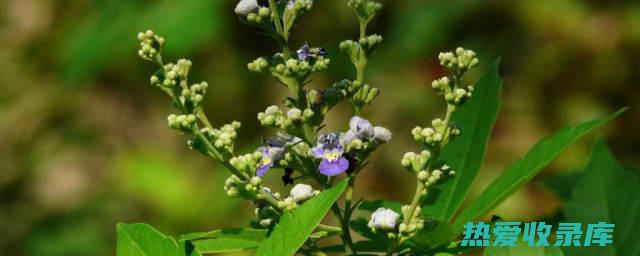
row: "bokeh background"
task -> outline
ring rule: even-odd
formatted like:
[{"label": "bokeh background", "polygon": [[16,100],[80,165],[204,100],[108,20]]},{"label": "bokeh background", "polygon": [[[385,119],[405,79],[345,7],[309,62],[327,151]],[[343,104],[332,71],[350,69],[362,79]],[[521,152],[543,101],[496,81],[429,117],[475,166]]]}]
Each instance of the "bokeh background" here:
[{"label": "bokeh background", "polygon": [[[273,135],[276,131],[258,126],[255,114],[272,104],[278,104],[288,91],[270,78],[247,71],[246,63],[259,56],[272,55],[277,45],[239,22],[232,10],[236,0],[153,1],[149,0],[0,0],[0,129],[0,255],[66,256],[81,255],[114,255],[116,222],[146,222],[171,235],[231,226],[243,227],[252,216],[252,206],[245,201],[226,198],[222,186],[228,173],[219,165],[186,148],[185,138],[166,127],[166,117],[173,110],[166,96],[147,82],[153,67],[138,58],[136,32],[149,28],[166,37],[165,58],[172,60],[182,57],[193,59],[192,81],[205,80],[211,85],[205,103],[208,114],[216,125],[241,120],[239,152],[253,151],[263,136]],[[524,154],[537,140],[560,127],[604,115],[627,105],[631,110],[601,131],[621,161],[640,166],[640,137],[638,133],[640,98],[640,1],[533,0],[517,1],[443,0],[385,0],[383,10],[369,30],[384,35],[385,41],[371,62],[367,76],[370,83],[382,89],[382,94],[363,114],[375,124],[386,126],[394,132],[393,142],[381,148],[357,185],[356,196],[409,201],[414,190],[410,174],[401,170],[399,160],[404,152],[418,148],[411,140],[410,130],[442,114],[445,106],[430,88],[430,81],[444,74],[437,62],[437,52],[463,46],[477,51],[482,65],[467,77],[469,83],[475,80],[492,60],[502,57],[501,72],[505,80],[504,103],[488,149],[487,158],[472,191],[472,198],[513,161]],[[356,37],[358,26],[345,1],[319,1],[294,31],[291,45],[298,46],[305,42],[328,49],[332,61],[330,70],[314,76],[311,86],[322,88],[355,73],[337,47],[340,41]],[[536,219],[555,214],[562,204],[540,181],[583,168],[589,152],[591,137],[573,146],[532,182],[494,212],[506,219]],[[346,129],[350,111],[343,105],[328,116],[327,129]],[[268,183],[279,184],[279,175],[274,172]]]}]

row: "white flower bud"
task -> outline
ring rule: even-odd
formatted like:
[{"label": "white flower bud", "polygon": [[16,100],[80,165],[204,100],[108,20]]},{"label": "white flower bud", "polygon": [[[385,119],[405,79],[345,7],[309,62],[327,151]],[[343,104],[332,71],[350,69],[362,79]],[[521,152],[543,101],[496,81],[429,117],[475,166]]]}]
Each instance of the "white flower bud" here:
[{"label": "white flower bud", "polygon": [[400,215],[392,210],[385,208],[379,208],[374,212],[372,213],[371,218],[368,224],[369,227],[376,229],[391,231],[391,230],[395,229],[397,220],[399,219]]},{"label": "white flower bud", "polygon": [[374,139],[380,142],[386,143],[387,142],[391,139],[392,135],[392,133],[387,129],[383,127],[377,126],[378,127],[374,127]]},{"label": "white flower bud", "polygon": [[236,14],[245,16],[251,13],[260,8],[258,4],[257,0],[241,0],[236,6],[234,10]]},{"label": "white flower bud", "polygon": [[291,189],[290,194],[291,198],[296,202],[299,202],[304,201],[314,196],[314,192],[312,187],[310,185],[304,184],[297,184]]}]

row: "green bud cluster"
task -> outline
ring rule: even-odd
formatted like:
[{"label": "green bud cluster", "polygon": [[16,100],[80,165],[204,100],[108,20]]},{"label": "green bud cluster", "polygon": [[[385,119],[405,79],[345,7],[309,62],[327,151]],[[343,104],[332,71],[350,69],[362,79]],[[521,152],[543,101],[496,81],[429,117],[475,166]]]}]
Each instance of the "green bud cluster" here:
[{"label": "green bud cluster", "polygon": [[361,21],[365,21],[367,22],[371,20],[379,11],[382,7],[382,4],[369,0],[350,0],[348,3],[348,7],[354,12]]},{"label": "green bud cluster", "polygon": [[454,52],[448,52],[440,53],[438,57],[441,65],[449,69],[456,74],[461,74],[474,67],[480,62],[476,57],[476,53],[471,50],[467,50],[459,46]]},{"label": "green bud cluster", "polygon": [[456,173],[452,170],[451,170],[449,166],[445,164],[441,167],[430,172],[429,172],[425,170],[418,172],[417,175],[418,180],[422,182],[425,188],[427,188],[435,184],[440,180],[446,175],[453,175]]},{"label": "green bud cluster", "polygon": [[262,158],[262,153],[257,151],[251,154],[241,155],[233,157],[228,161],[233,167],[242,172],[251,176],[254,175],[257,168]]},{"label": "green bud cluster", "polygon": [[272,17],[270,9],[266,7],[260,7],[257,12],[258,13],[251,13],[247,14],[246,19],[247,22],[251,24],[259,25],[263,25],[270,24],[272,21]]},{"label": "green bud cluster", "polygon": [[260,57],[247,64],[247,68],[251,71],[265,74],[269,74],[275,77],[285,85],[291,86],[291,80],[304,82],[312,73],[322,71],[327,69],[331,59],[322,56],[318,56],[304,60],[295,59],[291,58],[286,60],[281,53],[277,53],[272,58],[268,59],[264,57]]},{"label": "green bud cluster", "polygon": [[200,131],[215,148],[220,151],[231,153],[233,152],[234,144],[237,137],[237,131],[241,126],[240,122],[235,121],[230,124],[226,124],[218,129],[206,127],[201,129]]},{"label": "green bud cluster", "polygon": [[140,48],[137,54],[144,59],[151,61],[155,61],[157,57],[158,57],[165,42],[165,39],[157,35],[151,30],[147,30],[146,32],[142,32],[138,33],[137,37],[140,42]]},{"label": "green bud cluster", "polygon": [[188,102],[192,103],[193,107],[201,106],[200,105],[201,103],[208,87],[208,83],[206,82],[202,82],[195,84],[191,85],[187,90],[187,88],[183,89],[181,93],[182,99],[185,103]]},{"label": "green bud cluster", "polygon": [[427,150],[423,150],[419,155],[413,152],[408,152],[404,154],[401,161],[401,165],[405,168],[412,172],[417,173],[425,169],[431,157],[431,153]]},{"label": "green bud cluster", "polygon": [[309,11],[313,6],[313,0],[296,0],[292,1],[280,1],[282,2],[286,2],[286,5],[284,9],[283,18],[283,26],[285,31],[290,31],[295,24],[296,20],[305,13]]},{"label": "green bud cluster", "polygon": [[235,175],[231,175],[225,182],[224,189],[228,196],[233,198],[240,196],[252,200],[258,199],[259,192],[262,188],[262,179],[259,177],[252,177],[248,180],[244,180],[240,178]]},{"label": "green bud cluster", "polygon": [[346,40],[340,43],[339,47],[343,53],[350,58],[351,62],[355,65],[367,60],[375,51],[379,45],[383,40],[382,36],[374,34],[359,39],[358,42],[351,40]]},{"label": "green bud cluster", "polygon": [[448,77],[443,77],[432,82],[432,87],[437,90],[439,94],[443,95],[447,103],[454,105],[461,105],[466,100],[472,97],[472,93],[475,87],[471,86],[467,86],[467,88],[455,88],[455,86]]},{"label": "green bud cluster", "polygon": [[408,223],[402,223],[398,226],[399,236],[409,237],[413,236],[416,232],[424,228],[424,219],[420,216],[421,208],[420,206],[416,206],[412,215],[409,210],[411,209],[409,205],[403,205],[401,209],[404,219],[408,218],[409,216],[413,216]]},{"label": "green bud cluster", "polygon": [[180,131],[189,133],[192,129],[195,124],[197,119],[195,115],[191,114],[181,114],[183,115],[170,114],[167,119],[169,127]]},{"label": "green bud cluster", "polygon": [[288,110],[286,114],[277,106],[274,105],[270,106],[263,112],[258,113],[257,117],[261,124],[261,125],[265,126],[276,127],[285,130],[290,130],[300,123],[305,122],[310,118],[314,117],[314,111],[308,108],[303,111],[297,108],[292,108]]},{"label": "green bud cluster", "polygon": [[431,146],[437,145],[444,141],[450,135],[455,135],[460,133],[458,128],[452,127],[448,127],[442,119],[438,118],[432,120],[432,127],[423,128],[419,126],[415,127],[411,132],[415,141]]},{"label": "green bud cluster", "polygon": [[287,197],[283,200],[279,201],[278,200],[277,207],[283,210],[288,212],[292,211],[298,207],[298,205],[292,197]]},{"label": "green bud cluster", "polygon": [[[172,63],[169,63],[163,66],[165,77],[164,75],[164,80],[161,81],[163,86],[168,87],[173,87],[179,85],[182,87],[187,87],[187,78],[192,64],[190,60],[184,59],[179,59],[176,64]],[[151,81],[159,81],[159,78],[157,79],[152,76]]]}]

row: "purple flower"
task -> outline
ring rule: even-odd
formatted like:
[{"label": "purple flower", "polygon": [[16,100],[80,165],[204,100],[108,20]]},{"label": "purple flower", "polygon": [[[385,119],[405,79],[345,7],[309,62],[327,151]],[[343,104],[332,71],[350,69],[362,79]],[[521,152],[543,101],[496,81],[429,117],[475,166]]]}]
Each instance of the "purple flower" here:
[{"label": "purple flower", "polygon": [[258,148],[262,155],[261,161],[256,171],[256,175],[260,177],[264,176],[269,169],[273,167],[276,161],[283,159],[286,147],[290,143],[296,143],[300,141],[300,139],[296,137],[286,134],[279,134],[276,137],[268,139],[264,141],[265,146]]},{"label": "purple flower", "polygon": [[312,55],[311,50],[307,42],[301,48],[297,50],[298,59],[301,61],[304,61],[308,59]]},{"label": "purple flower", "polygon": [[349,161],[343,156],[344,148],[339,139],[339,135],[336,133],[329,133],[320,136],[317,141],[317,146],[311,149],[314,156],[323,159],[318,167],[321,174],[328,176],[335,176],[343,173],[349,168]]},{"label": "purple flower", "polygon": [[309,44],[305,42],[305,44],[299,49],[296,52],[300,61],[306,61],[310,59],[311,58],[316,58],[319,56],[325,57],[328,55],[327,51],[323,48],[310,48]]}]

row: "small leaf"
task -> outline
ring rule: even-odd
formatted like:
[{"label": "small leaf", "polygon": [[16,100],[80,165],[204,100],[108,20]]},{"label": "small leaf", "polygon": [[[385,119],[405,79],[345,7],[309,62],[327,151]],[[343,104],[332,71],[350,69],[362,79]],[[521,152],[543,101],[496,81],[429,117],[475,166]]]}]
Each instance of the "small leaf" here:
[{"label": "small leaf", "polygon": [[117,238],[117,243],[116,256],[176,256],[180,255],[179,252],[178,245],[174,239],[165,235],[146,224],[141,223],[131,224],[125,224],[121,223],[116,226]]},{"label": "small leaf", "polygon": [[473,93],[473,97],[455,112],[452,117],[452,122],[461,128],[462,133],[443,149],[438,162],[443,162],[450,166],[457,174],[442,184],[429,191],[431,200],[427,199],[423,205],[423,212],[427,215],[447,222],[451,220],[466,196],[479,170],[485,155],[485,150],[501,104],[500,98],[502,83],[498,73],[499,60],[496,60],[476,84]]},{"label": "small leaf", "polygon": [[347,184],[347,178],[335,186],[319,194],[303,204],[291,213],[286,213],[282,216],[280,221],[273,231],[269,238],[262,243],[256,252],[256,255],[276,255],[281,256],[294,255],[311,234],[314,229],[324,217],[332,205],[340,196],[344,190]]},{"label": "small leaf", "polygon": [[589,247],[569,247],[563,248],[567,256],[603,256],[626,255],[640,255],[640,245],[636,236],[640,230],[640,223],[638,219],[640,215],[640,198],[638,194],[640,186],[640,175],[621,166],[615,159],[603,140],[599,138],[594,145],[589,163],[582,175],[573,188],[571,198],[567,203],[566,210],[567,221],[582,223],[586,233],[586,225],[601,222],[605,222],[615,224],[613,236],[614,245],[604,246],[593,245]]},{"label": "small leaf", "polygon": [[509,168],[483,191],[456,219],[453,225],[454,234],[460,232],[464,224],[477,218],[482,216],[491,210],[513,193],[521,186],[531,179],[569,146],[586,134],[616,117],[625,110],[621,110],[608,117],[599,119],[584,123],[574,127],[565,127],[554,135],[546,138],[537,143],[525,156]]}]

